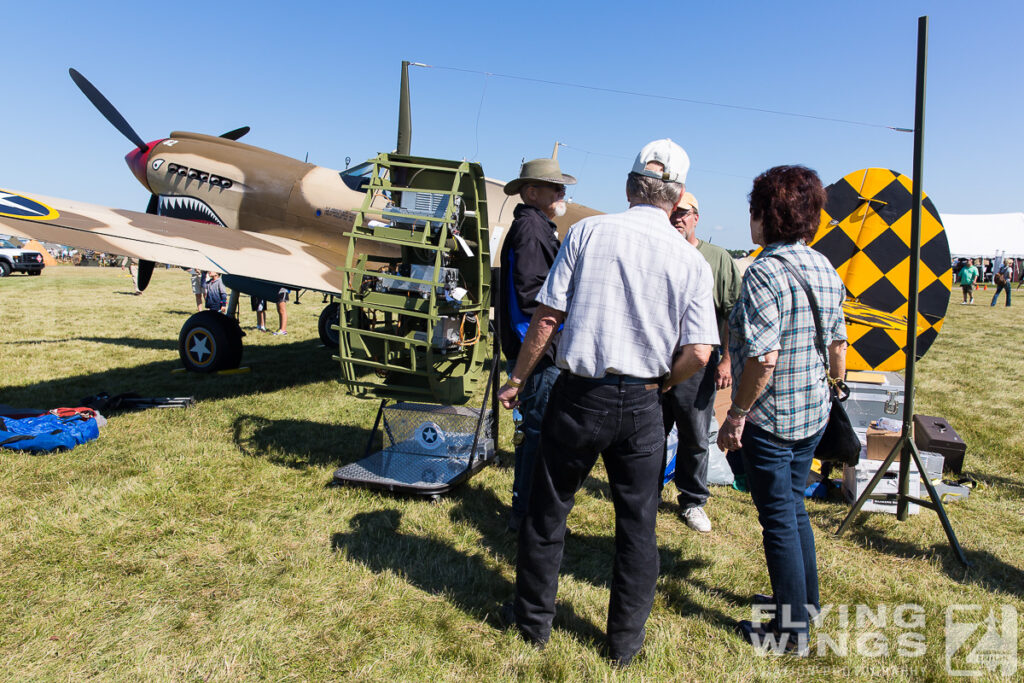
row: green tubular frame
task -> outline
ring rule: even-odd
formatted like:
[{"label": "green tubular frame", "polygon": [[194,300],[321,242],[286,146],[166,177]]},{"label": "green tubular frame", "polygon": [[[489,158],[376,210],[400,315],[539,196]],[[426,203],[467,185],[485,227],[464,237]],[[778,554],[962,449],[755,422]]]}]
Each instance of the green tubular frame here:
[{"label": "green tubular frame", "polygon": [[[382,153],[372,160],[373,170],[363,203],[350,232],[345,268],[349,283],[340,300],[339,339],[342,380],[355,395],[402,400],[432,400],[445,404],[461,404],[469,400],[484,379],[483,369],[489,352],[490,260],[486,192],[483,172],[478,164]],[[384,276],[393,281],[430,285],[427,297],[401,292],[361,291],[365,277],[380,277],[380,264],[414,263],[432,268],[432,279],[419,279],[390,273]],[[415,215],[373,206],[383,193],[391,193],[392,202],[400,192],[418,192],[447,196],[445,216]],[[445,317],[461,318],[465,314],[475,315],[480,338],[475,344],[445,351],[432,346],[434,332]],[[438,296],[445,253],[452,257],[449,266],[460,271],[460,285],[469,291],[465,306],[456,307]],[[454,240],[456,228],[475,254],[468,258]],[[403,258],[374,256],[385,247],[400,247]]]}]

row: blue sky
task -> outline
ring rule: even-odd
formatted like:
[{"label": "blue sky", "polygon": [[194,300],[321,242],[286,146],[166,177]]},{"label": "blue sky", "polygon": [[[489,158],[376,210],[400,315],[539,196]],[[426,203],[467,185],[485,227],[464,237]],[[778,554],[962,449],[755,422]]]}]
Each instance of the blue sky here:
[{"label": "blue sky", "polygon": [[[913,137],[882,126],[913,127],[917,17],[930,16],[924,188],[942,213],[996,213],[1022,210],[1024,11],[1018,2],[889,2],[659,3],[473,3],[235,2],[121,3],[39,2],[6,6],[1,19],[0,63],[5,75],[0,98],[5,147],[0,157],[0,187],[141,210],[149,198],[122,160],[132,146],[95,111],[66,74],[70,65],[81,71],[112,101],[146,141],[179,129],[216,134],[247,124],[253,127],[245,142],[337,169],[394,148],[400,60],[405,59],[435,65],[411,72],[415,154],[480,161],[488,177],[514,178],[522,159],[550,155],[555,140],[566,144],[559,156],[564,171],[579,176],[573,199],[607,212],[624,208],[624,177],[639,147],[651,139],[670,136],[685,147],[693,161],[687,184],[701,202],[700,235],[731,249],[750,246],[746,199],[753,176],[772,165],[802,162],[818,171],[826,185],[860,168],[880,166],[911,174]],[[648,94],[644,97],[485,75],[481,72]],[[664,98],[803,114],[797,117]]]}]

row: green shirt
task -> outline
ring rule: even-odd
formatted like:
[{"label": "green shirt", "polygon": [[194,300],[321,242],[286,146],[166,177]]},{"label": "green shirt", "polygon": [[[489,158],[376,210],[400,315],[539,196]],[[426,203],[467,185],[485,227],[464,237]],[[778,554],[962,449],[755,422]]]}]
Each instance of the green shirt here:
[{"label": "green shirt", "polygon": [[963,267],[959,272],[960,282],[961,285],[971,285],[977,278],[979,273],[977,268],[972,265]]},{"label": "green shirt", "polygon": [[711,267],[713,281],[714,285],[713,294],[714,305],[721,338],[725,340],[728,329],[728,319],[733,307],[739,299],[742,281],[742,276],[733,258],[724,248],[709,243],[699,239],[696,247]]}]

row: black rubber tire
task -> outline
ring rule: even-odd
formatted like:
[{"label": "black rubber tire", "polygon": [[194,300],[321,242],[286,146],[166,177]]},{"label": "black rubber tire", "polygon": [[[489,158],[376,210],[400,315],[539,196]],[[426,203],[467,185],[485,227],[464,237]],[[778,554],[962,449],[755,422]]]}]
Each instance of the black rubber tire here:
[{"label": "black rubber tire", "polygon": [[332,302],[324,307],[319,317],[318,328],[320,340],[325,347],[335,350],[339,349],[340,344],[339,331],[330,328],[338,325],[340,321],[340,305],[336,302]]},{"label": "black rubber tire", "polygon": [[42,274],[42,270],[36,270],[30,272],[30,275],[37,276]]},{"label": "black rubber tire", "polygon": [[0,277],[4,277],[8,276],[11,272],[12,268],[8,263],[4,261],[0,261]]},{"label": "black rubber tire", "polygon": [[183,326],[179,335],[179,355],[185,369],[191,372],[208,373],[239,367],[243,350],[242,333],[237,321],[216,311],[202,311],[191,316]]}]

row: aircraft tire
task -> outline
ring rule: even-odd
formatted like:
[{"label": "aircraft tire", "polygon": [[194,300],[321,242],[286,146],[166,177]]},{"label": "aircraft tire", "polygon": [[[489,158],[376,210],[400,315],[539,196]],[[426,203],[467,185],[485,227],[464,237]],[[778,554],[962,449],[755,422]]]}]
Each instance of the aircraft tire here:
[{"label": "aircraft tire", "polygon": [[191,316],[183,326],[179,335],[179,355],[185,369],[191,372],[210,373],[221,370],[237,368],[241,361],[243,347],[241,338],[242,334],[237,321],[216,311],[202,311]]},{"label": "aircraft tire", "polygon": [[330,328],[339,325],[340,319],[340,305],[336,302],[332,302],[324,307],[319,317],[318,328],[320,340],[325,347],[337,350],[340,345],[339,331]]}]

